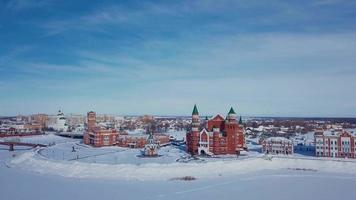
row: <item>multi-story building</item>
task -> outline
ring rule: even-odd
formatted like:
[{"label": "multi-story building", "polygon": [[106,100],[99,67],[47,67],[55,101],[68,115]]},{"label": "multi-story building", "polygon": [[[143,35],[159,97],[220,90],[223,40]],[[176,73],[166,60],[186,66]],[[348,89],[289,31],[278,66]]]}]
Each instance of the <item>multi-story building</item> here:
[{"label": "multi-story building", "polygon": [[231,154],[235,154],[239,155],[242,150],[246,149],[244,131],[242,124],[241,117],[240,118],[240,123],[237,122],[236,115],[235,111],[231,108],[226,118],[218,114],[211,119],[207,119],[205,124],[201,125],[199,114],[196,104],[193,109],[192,116],[192,121],[191,130],[187,132],[186,137],[187,151],[193,155],[212,155]]},{"label": "multi-story building", "polygon": [[[83,136],[83,142],[86,144],[91,145],[95,147],[108,146],[112,146],[116,145],[121,147],[138,148],[144,148],[147,143],[147,134],[129,134],[123,131],[119,133],[116,129],[106,128],[101,127],[97,123],[96,118],[96,113],[92,111],[87,113],[87,124],[86,131]],[[169,144],[169,136],[162,134],[152,134],[152,136],[159,146]]]},{"label": "multi-story building", "polygon": [[321,130],[317,130],[314,135],[316,148],[315,155],[318,157],[327,157],[350,158],[356,158],[355,150],[356,142],[356,137],[354,133],[344,130],[331,130],[325,131]]},{"label": "multi-story building", "polygon": [[32,115],[31,118],[31,124],[35,124],[38,125],[39,130],[41,130],[45,128],[47,120],[48,120],[48,116],[45,114],[34,114],[36,115]]},{"label": "multi-story building", "polygon": [[[144,148],[147,143],[147,134],[128,134],[124,132],[120,132],[120,133],[117,138],[117,145],[121,147],[136,148]],[[161,146],[166,145],[170,143],[169,136],[164,134],[152,134],[152,136],[159,146]]]},{"label": "multi-story building", "polygon": [[116,144],[118,133],[115,129],[104,129],[96,125],[96,116],[95,112],[91,111],[87,113],[87,129],[83,136],[83,142],[86,144],[96,147],[109,146],[116,145]]},{"label": "multi-story building", "polygon": [[294,150],[293,149],[293,141],[283,137],[269,137],[271,138],[264,139],[262,143],[262,152],[266,154],[274,154],[276,155],[281,154],[288,155],[293,154]]},{"label": "multi-story building", "polygon": [[113,122],[115,121],[115,117],[114,115],[110,115],[105,114],[101,115],[97,115],[96,118],[98,123],[103,122]]},{"label": "multi-story building", "polygon": [[73,127],[83,126],[85,122],[85,116],[80,114],[70,114],[67,119],[68,125],[68,126]]}]

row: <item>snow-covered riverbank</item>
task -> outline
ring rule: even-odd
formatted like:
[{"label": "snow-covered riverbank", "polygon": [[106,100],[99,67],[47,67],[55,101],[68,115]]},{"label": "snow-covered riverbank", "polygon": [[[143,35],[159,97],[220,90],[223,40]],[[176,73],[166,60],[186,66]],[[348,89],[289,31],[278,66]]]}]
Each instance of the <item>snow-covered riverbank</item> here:
[{"label": "snow-covered riverbank", "polygon": [[278,170],[289,169],[308,170],[324,172],[336,173],[340,172],[352,175],[356,175],[356,162],[343,162],[331,160],[319,159],[309,159],[294,157],[274,157],[271,159],[267,159],[259,157],[252,158],[210,161],[195,163],[181,163],[177,162],[165,163],[124,164],[91,163],[78,161],[71,161],[49,160],[44,157],[38,156],[38,151],[30,151],[22,154],[12,159],[8,163],[9,166],[28,170],[43,174],[59,175],[64,177],[87,178],[109,179],[120,180],[167,180],[178,177],[191,176],[198,178],[214,178],[224,176],[243,174],[265,170]]},{"label": "snow-covered riverbank", "polygon": [[[240,157],[202,158],[200,162],[194,161],[186,163],[176,162],[176,159],[187,155],[178,148],[173,146],[162,148],[160,152],[162,156],[156,159],[144,159],[137,157],[139,150],[114,147],[102,148],[92,148],[81,144],[79,140],[74,140],[51,135],[24,138],[25,141],[43,143],[43,144],[54,143],[56,144],[46,148],[33,150],[26,147],[15,147],[15,152],[9,152],[6,147],[0,149],[0,191],[2,199],[49,199],[58,200],[75,198],[88,200],[103,199],[199,199],[209,200],[218,198],[229,199],[243,198],[248,199],[307,199],[312,196],[322,200],[343,199],[356,195],[352,187],[356,184],[356,163],[353,159],[343,160],[317,159],[313,157],[295,155],[286,157],[275,157],[271,159],[266,159],[256,151],[250,152],[245,156]],[[197,178],[193,181],[181,181],[180,177],[191,176]],[[348,190],[348,193],[335,193],[334,190]],[[79,154],[80,160],[71,159]],[[317,185],[323,190],[314,190]],[[72,152],[73,145],[76,151]]]}]

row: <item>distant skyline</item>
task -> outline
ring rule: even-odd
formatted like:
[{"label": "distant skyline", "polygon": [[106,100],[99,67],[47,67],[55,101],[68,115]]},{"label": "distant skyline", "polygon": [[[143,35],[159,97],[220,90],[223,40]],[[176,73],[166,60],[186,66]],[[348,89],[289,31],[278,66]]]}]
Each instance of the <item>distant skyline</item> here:
[{"label": "distant skyline", "polygon": [[162,1],[158,0],[136,1],[91,1],[19,0],[10,1],[0,0],[0,116],[39,113],[55,113],[60,109],[67,113],[85,113],[90,110],[102,113],[125,115],[190,115],[195,103],[202,115],[225,114],[232,105],[238,115],[251,116],[315,117],[356,117],[356,1],[342,0],[261,1],[255,0],[182,0]]}]

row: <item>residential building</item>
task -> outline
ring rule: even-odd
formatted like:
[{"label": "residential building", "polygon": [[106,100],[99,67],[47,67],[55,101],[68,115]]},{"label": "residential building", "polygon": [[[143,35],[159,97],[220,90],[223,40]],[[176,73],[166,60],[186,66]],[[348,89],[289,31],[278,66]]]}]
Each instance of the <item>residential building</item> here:
[{"label": "residential building", "polygon": [[262,152],[266,154],[272,154],[276,155],[280,154],[289,155],[293,154],[294,151],[293,146],[293,141],[283,137],[269,137],[271,138],[264,139],[262,142]]},{"label": "residential building", "polygon": [[[43,130],[45,128],[47,120],[48,120],[48,116],[45,114],[34,114],[36,115],[32,115],[31,118],[31,124],[35,124],[38,125],[38,129],[41,130]],[[36,128],[37,130],[37,127]]]},{"label": "residential building", "polygon": [[[147,134],[128,134],[125,132],[120,132],[120,133],[117,138],[117,145],[121,147],[136,148],[144,148],[147,143]],[[161,146],[166,145],[170,143],[169,136],[164,134],[159,134],[155,133],[157,134],[153,134],[154,139],[159,146]]]},{"label": "residential building", "polygon": [[318,157],[327,157],[350,158],[355,158],[356,156],[355,155],[356,137],[354,133],[349,131],[343,130],[333,130],[324,131],[319,129],[314,133],[316,149],[315,154]]}]

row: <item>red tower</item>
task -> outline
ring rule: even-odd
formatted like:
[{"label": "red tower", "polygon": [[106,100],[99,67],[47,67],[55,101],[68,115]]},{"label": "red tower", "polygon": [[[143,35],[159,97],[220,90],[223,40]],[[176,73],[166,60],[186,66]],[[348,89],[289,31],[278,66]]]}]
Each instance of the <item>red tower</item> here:
[{"label": "red tower", "polygon": [[193,154],[198,154],[199,139],[199,135],[200,119],[197,107],[195,104],[193,109],[192,116],[192,126],[190,131],[186,136],[187,147],[187,151]]},{"label": "red tower", "polygon": [[92,111],[91,111],[87,113],[87,131],[89,132],[93,132],[94,128],[96,125],[96,113]]}]

